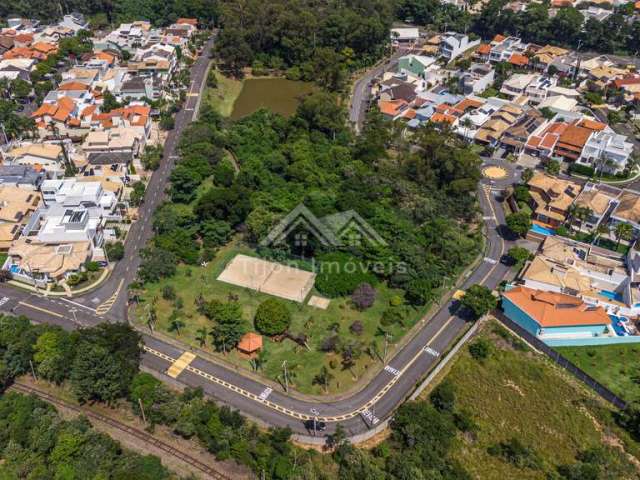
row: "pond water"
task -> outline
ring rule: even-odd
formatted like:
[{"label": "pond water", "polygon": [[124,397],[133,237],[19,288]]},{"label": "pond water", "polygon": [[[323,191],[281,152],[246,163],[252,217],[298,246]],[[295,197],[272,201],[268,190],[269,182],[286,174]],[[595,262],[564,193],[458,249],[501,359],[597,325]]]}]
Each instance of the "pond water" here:
[{"label": "pond water", "polygon": [[294,81],[283,78],[252,78],[244,81],[241,91],[233,106],[233,110],[231,114],[231,119],[235,120],[251,114],[261,108],[267,108],[274,112],[287,116],[294,114],[302,96],[314,92],[317,88],[313,83],[298,81]]}]

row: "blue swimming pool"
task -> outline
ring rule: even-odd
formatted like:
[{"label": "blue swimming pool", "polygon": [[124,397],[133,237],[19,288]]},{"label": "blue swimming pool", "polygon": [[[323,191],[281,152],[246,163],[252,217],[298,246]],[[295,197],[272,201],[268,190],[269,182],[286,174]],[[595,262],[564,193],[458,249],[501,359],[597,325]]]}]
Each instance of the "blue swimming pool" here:
[{"label": "blue swimming pool", "polygon": [[538,234],[546,236],[551,236],[555,235],[555,230],[541,226],[541,225],[534,223],[533,223],[531,228],[530,231],[531,231]]},{"label": "blue swimming pool", "polygon": [[620,302],[624,301],[623,300],[622,294],[611,291],[606,290],[602,290],[598,293],[603,296],[609,299]]},{"label": "blue swimming pool", "polygon": [[10,270],[11,273],[15,273],[16,274],[20,273],[21,268],[17,265],[11,265],[9,270]]},{"label": "blue swimming pool", "polygon": [[611,322],[612,327],[617,335],[620,336],[627,336],[629,335],[624,328],[620,322],[628,320],[624,317],[620,317],[613,315],[609,315]]}]

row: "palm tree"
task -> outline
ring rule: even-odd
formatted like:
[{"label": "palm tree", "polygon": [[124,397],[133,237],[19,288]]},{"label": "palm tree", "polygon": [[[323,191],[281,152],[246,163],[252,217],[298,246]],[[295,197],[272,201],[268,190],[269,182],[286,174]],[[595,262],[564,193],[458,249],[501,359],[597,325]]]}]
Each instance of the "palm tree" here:
[{"label": "palm tree", "polygon": [[259,351],[257,356],[253,358],[250,362],[253,368],[256,372],[261,369],[266,362],[267,358],[267,353],[265,349],[264,348]]},{"label": "palm tree", "polygon": [[184,327],[185,326],[185,322],[178,316],[178,311],[174,310],[171,315],[169,319],[170,324],[168,330],[171,332],[177,332],[178,335],[180,335],[180,329]]},{"label": "palm tree", "polygon": [[632,227],[628,224],[624,223],[618,223],[614,228],[614,233],[617,239],[616,250],[619,246],[621,239],[627,240],[631,240],[633,231]]},{"label": "palm tree", "polygon": [[208,332],[206,328],[200,328],[196,331],[196,335],[195,339],[199,342],[200,347],[204,347],[206,343],[206,339],[208,335]]},{"label": "palm tree", "polygon": [[609,232],[609,230],[608,226],[602,223],[601,223],[599,224],[598,224],[594,232],[594,238],[592,244],[594,245],[596,244],[599,237],[604,234]]},{"label": "palm tree", "polygon": [[467,138],[469,130],[469,129],[473,127],[474,125],[470,118],[464,118],[461,123],[462,128],[463,126],[464,132],[464,136],[466,141],[471,142],[471,139]]},{"label": "palm tree", "polygon": [[321,368],[319,373],[313,378],[312,382],[315,386],[315,384],[322,385],[323,389],[327,394],[328,388],[331,381],[334,377],[332,373],[323,365]]}]

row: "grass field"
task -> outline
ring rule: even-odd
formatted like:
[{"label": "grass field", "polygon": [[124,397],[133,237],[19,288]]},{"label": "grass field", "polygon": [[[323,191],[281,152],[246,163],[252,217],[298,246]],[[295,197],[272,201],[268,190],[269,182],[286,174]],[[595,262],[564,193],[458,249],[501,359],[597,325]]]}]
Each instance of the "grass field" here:
[{"label": "grass field", "polygon": [[[483,480],[524,479],[544,479],[560,465],[574,463],[579,452],[589,448],[621,440],[627,450],[637,456],[638,445],[613,423],[611,412],[594,400],[583,388],[544,358],[527,350],[496,323],[488,323],[479,335],[491,343],[491,353],[487,359],[475,360],[464,347],[445,377],[454,384],[456,395],[456,411],[468,411],[477,426],[477,431],[469,435],[461,435],[452,453],[475,478]],[[532,449],[542,461],[543,469],[520,468],[488,453],[488,448],[493,445],[516,437],[526,446]]]},{"label": "grass field", "polygon": [[622,398],[628,401],[640,400],[640,344],[630,344],[626,345],[606,345],[594,347],[589,346],[583,347],[559,347],[555,349],[569,360]]},{"label": "grass field", "polygon": [[[287,339],[277,342],[263,338],[267,357],[264,367],[258,372],[275,381],[282,372],[282,361],[287,360],[291,381],[297,390],[307,393],[324,393],[321,386],[312,384],[313,378],[324,364],[335,378],[330,382],[328,392],[333,393],[347,389],[373,365],[380,361],[375,354],[370,355],[365,351],[374,340],[381,355],[384,349],[384,338],[378,334],[379,321],[383,310],[388,307],[390,298],[400,292],[378,284],[376,301],[372,307],[362,312],[354,309],[347,298],[332,299],[329,308],[325,311],[293,302],[286,302],[292,314],[291,334],[305,333],[308,337],[309,350]],[[145,325],[147,305],[152,298],[157,298],[157,330],[190,344],[200,346],[196,338],[198,329],[212,327],[212,322],[197,312],[195,301],[200,293],[208,300],[217,299],[226,301],[230,294],[237,295],[243,310],[243,317],[252,330],[253,318],[258,305],[271,296],[221,282],[216,279],[227,263],[239,253],[255,255],[252,250],[233,242],[218,252],[216,258],[205,267],[179,265],[175,277],[153,284],[147,284],[137,316],[139,324]],[[364,350],[351,370],[343,370],[339,354],[321,352],[319,347],[323,340],[331,335],[332,330],[336,331],[341,339],[360,341]],[[179,334],[168,332],[169,317],[173,309],[173,302],[162,299],[162,290],[165,285],[172,285],[184,304],[182,318],[186,325]],[[395,324],[389,330],[391,334],[390,345],[396,342],[414,325],[426,308],[411,311],[403,325]],[[251,369],[250,361],[234,352],[225,355],[214,352],[207,341],[204,349],[242,368]],[[359,337],[349,331],[349,327],[356,320],[360,320],[365,328]]]},{"label": "grass field", "polygon": [[233,106],[242,89],[243,82],[224,76],[218,72],[216,72],[216,76],[218,84],[216,89],[208,88],[205,91],[205,101],[216,111],[225,117],[229,117],[233,110]]}]

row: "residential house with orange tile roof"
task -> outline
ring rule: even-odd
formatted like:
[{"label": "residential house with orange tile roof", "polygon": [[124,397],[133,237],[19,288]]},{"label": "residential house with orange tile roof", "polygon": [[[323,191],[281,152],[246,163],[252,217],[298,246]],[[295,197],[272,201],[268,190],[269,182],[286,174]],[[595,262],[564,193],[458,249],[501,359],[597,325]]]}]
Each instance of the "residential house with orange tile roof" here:
[{"label": "residential house with orange tile roof", "polygon": [[[597,345],[640,342],[640,337],[632,323],[618,325],[619,320],[610,318],[603,306],[595,306],[571,295],[532,289],[520,285],[504,291],[501,304],[505,315],[536,337],[551,346],[568,346]],[[615,327],[612,322],[616,322]]]},{"label": "residential house with orange tile roof", "polygon": [[541,132],[534,132],[525,145],[525,151],[527,154],[544,158],[549,158],[554,154],[555,147],[559,140],[561,135],[568,126],[568,123],[564,122],[553,122],[543,127]]},{"label": "residential house with orange tile roof", "polygon": [[563,157],[567,160],[574,161],[580,158],[583,149],[593,130],[580,125],[576,123],[569,123],[560,136],[554,150],[554,155]]},{"label": "residential house with orange tile roof", "polygon": [[505,62],[509,60],[513,54],[521,54],[526,51],[527,45],[521,41],[521,39],[517,37],[505,37],[501,35],[496,35],[491,43],[491,51],[489,55],[489,61],[494,63]]},{"label": "residential house with orange tile roof", "polygon": [[56,144],[34,143],[24,143],[13,148],[6,153],[6,160],[12,165],[20,165],[43,169],[47,172],[55,174],[61,173],[65,170],[62,165],[64,160],[63,150],[61,146]]},{"label": "residential house with orange tile roof", "polygon": [[47,57],[52,54],[58,53],[58,46],[55,44],[44,42],[36,42],[31,45],[32,49],[39,52],[43,54]]},{"label": "residential house with orange tile roof", "polygon": [[575,182],[554,177],[544,172],[536,172],[527,184],[529,188],[529,192],[531,197],[530,204],[533,211],[533,218],[539,221],[554,227],[562,225],[566,220],[571,206],[582,189],[581,185]]},{"label": "residential house with orange tile roof", "polygon": [[389,120],[393,120],[400,116],[409,106],[408,102],[404,100],[390,100],[386,101],[382,100],[378,100],[378,107],[380,111],[385,118]]},{"label": "residential house with orange tile roof", "polygon": [[28,47],[15,47],[3,54],[2,58],[6,60],[13,59],[22,59],[20,58],[29,59],[42,60],[46,59],[46,56],[40,52]]},{"label": "residential house with orange tile roof", "polygon": [[14,46],[17,47],[28,47],[33,43],[34,39],[34,38],[33,34],[27,33],[19,33],[14,36]]},{"label": "residential house with orange tile roof", "polygon": [[527,56],[523,54],[519,53],[512,53],[507,62],[517,67],[525,67],[529,64],[529,60]]},{"label": "residential house with orange tile roof", "polygon": [[187,24],[196,27],[198,26],[198,19],[196,18],[179,18],[176,20],[176,24]]}]

